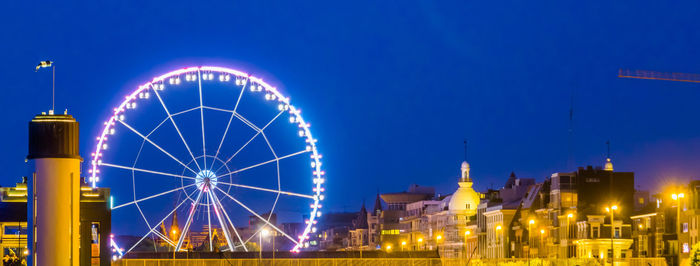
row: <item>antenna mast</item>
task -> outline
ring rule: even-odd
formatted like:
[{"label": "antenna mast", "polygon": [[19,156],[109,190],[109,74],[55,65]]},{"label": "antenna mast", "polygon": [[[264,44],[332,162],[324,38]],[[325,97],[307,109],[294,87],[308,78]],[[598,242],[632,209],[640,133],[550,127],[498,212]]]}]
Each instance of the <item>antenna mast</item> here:
[{"label": "antenna mast", "polygon": [[52,64],[52,107],[51,109],[54,113],[55,111],[55,64]]},{"label": "antenna mast", "polygon": [[467,161],[467,141],[465,138],[464,143],[464,161]]}]

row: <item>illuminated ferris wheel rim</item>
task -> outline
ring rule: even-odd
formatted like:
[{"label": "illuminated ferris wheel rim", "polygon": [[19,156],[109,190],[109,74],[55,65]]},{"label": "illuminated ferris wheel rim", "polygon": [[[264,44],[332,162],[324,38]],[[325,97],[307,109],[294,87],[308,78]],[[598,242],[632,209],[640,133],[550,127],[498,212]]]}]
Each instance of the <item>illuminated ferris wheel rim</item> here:
[{"label": "illuminated ferris wheel rim", "polygon": [[263,90],[275,96],[272,98],[277,100],[287,108],[302,132],[306,138],[307,148],[306,150],[311,153],[313,173],[313,203],[311,207],[310,215],[309,219],[305,221],[306,225],[302,234],[298,236],[298,241],[292,241],[296,244],[291,251],[297,252],[302,248],[305,241],[309,239],[309,234],[316,223],[316,218],[321,216],[320,210],[321,206],[320,202],[324,197],[324,188],[321,186],[324,182],[324,177],[325,173],[321,167],[321,161],[322,155],[318,153],[316,142],[311,133],[309,123],[305,121],[301,115],[301,111],[290,103],[290,98],[286,97],[277,90],[277,88],[267,83],[261,78],[253,76],[241,71],[229,68],[216,66],[198,66],[196,67],[188,67],[172,71],[154,78],[150,81],[141,85],[124,99],[113,111],[112,115],[104,123],[104,127],[97,139],[97,145],[91,155],[91,160],[89,170],[89,181],[94,189],[97,187],[99,168],[101,164],[102,151],[106,149],[107,137],[115,125],[119,118],[134,101],[143,93],[158,86],[162,89],[163,84],[168,80],[176,78],[179,85],[179,77],[184,74],[191,73],[199,73],[203,72],[210,73],[218,72],[220,81],[229,81],[232,75],[234,81],[240,80],[244,80],[247,84],[256,85],[258,90]]}]

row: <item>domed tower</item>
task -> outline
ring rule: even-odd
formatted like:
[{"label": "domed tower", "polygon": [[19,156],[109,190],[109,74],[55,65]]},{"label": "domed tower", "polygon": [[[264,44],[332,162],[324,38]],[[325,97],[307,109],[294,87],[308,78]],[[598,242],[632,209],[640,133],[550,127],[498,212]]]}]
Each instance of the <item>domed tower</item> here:
[{"label": "domed tower", "polygon": [[606,161],[604,168],[605,171],[613,171],[613,165],[610,158],[607,158]]},{"label": "domed tower", "polygon": [[461,177],[458,183],[459,187],[452,197],[449,203],[449,209],[451,213],[459,212],[463,212],[467,215],[472,215],[476,214],[477,209],[480,199],[479,195],[473,188],[473,182],[470,176],[470,166],[465,160],[461,166]]}]

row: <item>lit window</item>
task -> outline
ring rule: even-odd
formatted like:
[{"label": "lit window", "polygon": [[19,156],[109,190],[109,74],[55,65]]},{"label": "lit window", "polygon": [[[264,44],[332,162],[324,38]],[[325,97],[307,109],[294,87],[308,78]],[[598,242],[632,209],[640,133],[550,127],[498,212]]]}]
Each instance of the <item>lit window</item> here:
[{"label": "lit window", "polygon": [[687,243],[683,243],[683,245],[682,252],[685,253],[689,253],[689,244]]},{"label": "lit window", "polygon": [[688,231],[688,223],[683,223],[683,233],[687,233]]}]

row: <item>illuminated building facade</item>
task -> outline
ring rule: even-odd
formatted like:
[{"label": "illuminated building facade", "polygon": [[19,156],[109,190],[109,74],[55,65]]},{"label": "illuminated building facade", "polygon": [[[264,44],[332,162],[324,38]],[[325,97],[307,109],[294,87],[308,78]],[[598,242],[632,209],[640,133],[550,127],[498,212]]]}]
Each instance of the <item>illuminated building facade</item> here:
[{"label": "illuminated building facade", "polygon": [[513,226],[517,214],[523,200],[531,187],[535,185],[534,179],[528,178],[518,178],[512,172],[504,186],[495,193],[481,205],[479,213],[481,221],[479,224],[480,232],[484,236],[482,246],[484,249],[482,253],[482,258],[508,258],[514,256],[515,252],[517,227]]},{"label": "illuminated building facade", "polygon": [[700,241],[698,237],[700,214],[700,180],[695,180],[686,185],[666,187],[662,192],[654,195],[647,202],[643,209],[631,217],[633,223],[634,257],[664,257],[669,265],[687,264],[692,247]]},{"label": "illuminated building facade", "polygon": [[396,245],[397,250],[437,250],[441,257],[452,258],[458,258],[467,257],[474,249],[476,243],[472,231],[476,234],[475,218],[476,220],[477,207],[481,198],[480,194],[473,189],[473,181],[470,176],[470,165],[464,161],[461,166],[461,173],[458,183],[458,188],[452,195],[436,198],[428,198],[406,204],[399,219],[398,240],[394,240],[387,245]]},{"label": "illuminated building facade", "polygon": [[[81,236],[79,246],[79,259],[80,265],[110,265],[112,252],[110,247],[111,213],[109,206],[109,189],[103,188],[92,188],[84,183],[80,190],[80,205],[81,211],[79,232]],[[21,259],[25,259],[29,252],[28,246],[27,203],[28,188],[27,179],[23,178],[22,183],[17,183],[15,187],[0,187],[0,243],[1,257],[14,254]]]},{"label": "illuminated building facade", "polygon": [[26,202],[27,192],[27,188],[26,177],[23,182],[17,183],[15,187],[0,187],[0,257],[12,257],[13,255],[20,260],[25,260],[28,253],[27,240],[27,206]]}]

